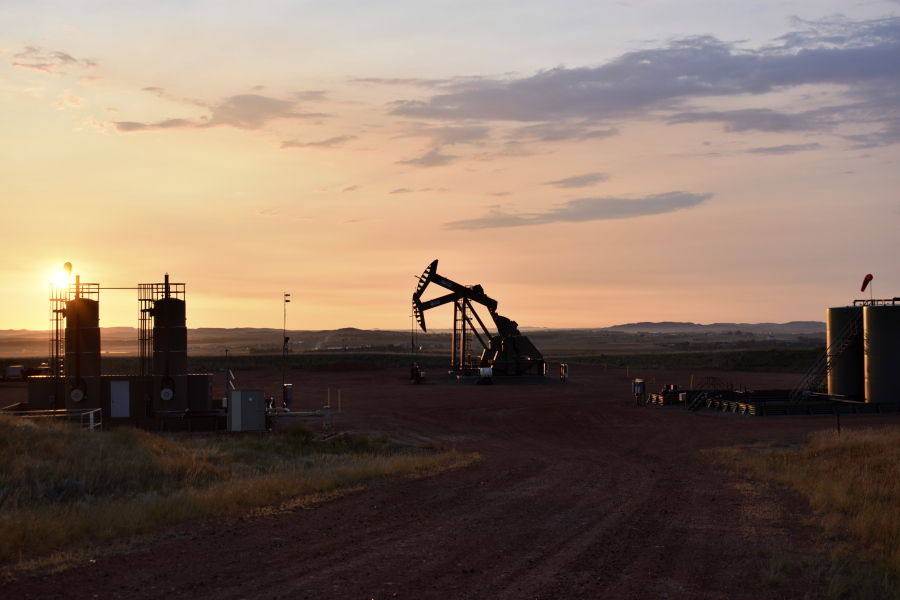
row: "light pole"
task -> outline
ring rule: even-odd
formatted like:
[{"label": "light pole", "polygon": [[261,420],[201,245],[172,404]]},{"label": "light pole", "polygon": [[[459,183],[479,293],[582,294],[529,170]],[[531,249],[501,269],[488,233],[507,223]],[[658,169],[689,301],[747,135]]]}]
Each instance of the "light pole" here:
[{"label": "light pole", "polygon": [[228,359],[228,349],[224,347],[225,369],[224,377],[225,379],[225,393],[224,398],[227,400],[229,396],[229,382]]},{"label": "light pole", "polygon": [[290,301],[290,293],[284,293],[283,302],[283,363],[282,394],[283,406],[288,407],[292,398],[287,389],[285,378],[288,349],[288,343],[289,339],[286,335],[286,306]]}]

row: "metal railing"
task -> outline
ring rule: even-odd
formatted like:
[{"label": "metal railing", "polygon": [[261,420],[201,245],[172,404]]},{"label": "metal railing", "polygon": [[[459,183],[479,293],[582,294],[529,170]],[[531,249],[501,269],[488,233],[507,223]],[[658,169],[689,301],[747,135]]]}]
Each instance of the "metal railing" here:
[{"label": "metal railing", "polygon": [[36,419],[61,419],[73,422],[77,422],[81,428],[93,431],[102,429],[102,409],[96,408],[94,409],[76,409],[68,410],[64,409],[48,410],[1,410],[0,414],[9,415],[17,418]]},{"label": "metal railing", "polygon": [[809,369],[802,379],[792,391],[789,396],[790,401],[794,403],[800,402],[808,392],[821,392],[822,385],[834,366],[861,333],[863,329],[863,307],[858,305],[858,311],[839,333],[825,351]]}]

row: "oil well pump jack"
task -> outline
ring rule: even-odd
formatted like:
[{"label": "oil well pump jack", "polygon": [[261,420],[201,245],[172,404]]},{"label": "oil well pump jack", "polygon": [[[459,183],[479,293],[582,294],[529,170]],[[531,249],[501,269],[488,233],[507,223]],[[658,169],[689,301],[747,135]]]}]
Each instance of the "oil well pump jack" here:
[{"label": "oil well pump jack", "polygon": [[[436,273],[438,260],[434,260],[423,272],[412,298],[414,315],[421,329],[427,332],[424,316],[425,311],[445,304],[454,303],[454,322],[451,349],[451,368],[461,374],[474,374],[479,368],[492,367],[494,375],[544,375],[546,370],[545,363],[542,355],[526,336],[519,332],[517,323],[497,313],[497,301],[486,295],[481,285],[464,286]],[[492,335],[473,307],[473,302],[486,307],[498,331]],[[422,294],[431,282],[449,290],[448,294],[430,300],[422,301]],[[470,333],[475,337],[482,348],[482,353],[477,362],[472,360]]]}]

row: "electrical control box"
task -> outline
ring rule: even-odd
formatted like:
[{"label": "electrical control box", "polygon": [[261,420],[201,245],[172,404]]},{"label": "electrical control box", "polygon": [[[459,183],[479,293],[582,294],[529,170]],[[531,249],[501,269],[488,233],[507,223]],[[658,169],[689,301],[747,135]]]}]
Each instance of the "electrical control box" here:
[{"label": "electrical control box", "polygon": [[265,431],[266,421],[266,402],[263,390],[229,390],[227,413],[227,426],[229,431]]}]

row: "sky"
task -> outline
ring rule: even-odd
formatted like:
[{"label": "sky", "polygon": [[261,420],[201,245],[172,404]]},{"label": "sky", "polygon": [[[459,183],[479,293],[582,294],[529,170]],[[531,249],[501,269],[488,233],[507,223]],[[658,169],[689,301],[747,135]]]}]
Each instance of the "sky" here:
[{"label": "sky", "polygon": [[[861,298],[900,296],[900,3],[896,0],[750,0],[738,3],[715,0],[479,0],[286,1],[0,0],[0,186],[3,210],[0,329],[47,329],[49,285],[65,261],[84,282],[99,283],[101,326],[138,326],[137,291],[126,289],[170,279],[185,284],[188,327],[409,329],[415,279],[436,258],[439,274],[464,285],[481,284],[503,314],[525,327],[586,328],[644,321],[738,322],[745,323],[824,320],[825,309]],[[428,313],[430,327],[452,328],[451,306]],[[874,279],[864,294],[859,289],[868,272]]]}]

